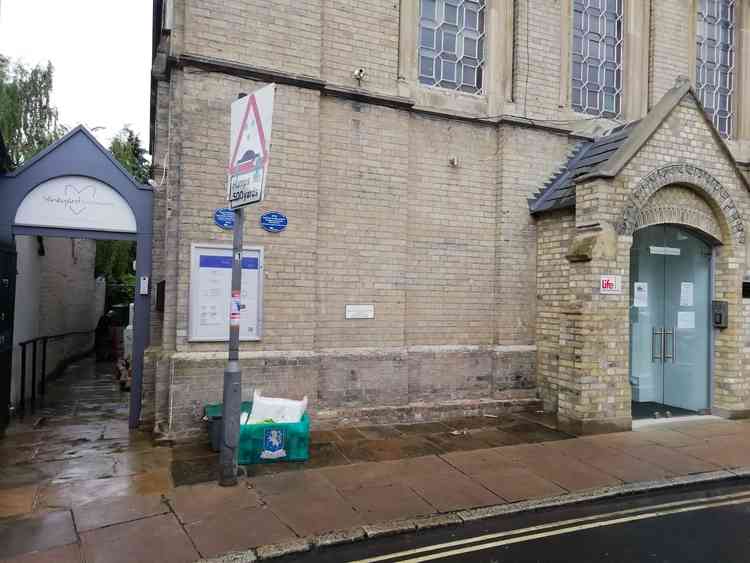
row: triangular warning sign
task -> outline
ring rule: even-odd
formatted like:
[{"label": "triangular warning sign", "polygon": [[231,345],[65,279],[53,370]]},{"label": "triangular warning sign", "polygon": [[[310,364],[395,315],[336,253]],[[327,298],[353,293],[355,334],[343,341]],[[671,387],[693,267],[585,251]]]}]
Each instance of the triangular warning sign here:
[{"label": "triangular warning sign", "polygon": [[231,108],[230,151],[228,190],[227,198],[232,208],[262,201],[264,196],[265,182],[270,158],[270,141],[275,90],[275,85],[271,84],[258,90],[250,95],[235,101]]}]

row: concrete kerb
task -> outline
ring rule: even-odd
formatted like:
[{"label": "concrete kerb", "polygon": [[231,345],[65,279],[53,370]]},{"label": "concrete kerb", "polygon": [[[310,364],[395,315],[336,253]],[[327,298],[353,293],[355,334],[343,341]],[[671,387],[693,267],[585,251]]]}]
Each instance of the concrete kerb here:
[{"label": "concrete kerb", "polygon": [[451,512],[404,520],[395,520],[323,534],[309,538],[275,544],[271,544],[242,552],[231,553],[217,558],[202,559],[197,563],[251,563],[260,559],[270,559],[301,552],[308,551],[314,547],[326,547],[425,529],[443,527],[500,516],[575,504],[651,491],[668,489],[704,483],[750,477],[750,466],[731,470],[722,470],[652,481],[640,482],[600,488],[553,497]]}]

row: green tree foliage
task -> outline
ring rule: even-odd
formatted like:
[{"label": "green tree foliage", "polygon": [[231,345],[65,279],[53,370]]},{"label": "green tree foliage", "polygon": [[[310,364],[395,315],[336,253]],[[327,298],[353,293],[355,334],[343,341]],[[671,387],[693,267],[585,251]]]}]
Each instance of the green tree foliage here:
[{"label": "green tree foliage", "polygon": [[110,150],[115,157],[130,173],[136,180],[142,183],[147,182],[151,174],[151,166],[146,157],[146,151],[141,145],[141,141],[136,133],[126,125],[112,141],[110,146]]},{"label": "green tree foliage", "polygon": [[[97,241],[96,264],[95,268],[97,275],[104,276],[107,280],[108,296],[108,304],[131,302],[135,288],[135,278],[132,265],[136,257],[135,243],[131,241],[117,241],[101,240]],[[142,148],[140,139],[136,133],[126,126],[113,139],[110,145],[110,150],[114,156],[138,182],[144,183],[150,178],[151,168],[146,156],[146,151]]]},{"label": "green tree foliage", "polygon": [[38,65],[31,68],[19,63],[13,63],[6,57],[0,55],[0,129],[8,150],[12,167],[17,167],[60,137],[65,134],[65,128],[59,123],[57,110],[51,103],[51,94],[53,82],[53,68],[50,62],[46,66]]}]

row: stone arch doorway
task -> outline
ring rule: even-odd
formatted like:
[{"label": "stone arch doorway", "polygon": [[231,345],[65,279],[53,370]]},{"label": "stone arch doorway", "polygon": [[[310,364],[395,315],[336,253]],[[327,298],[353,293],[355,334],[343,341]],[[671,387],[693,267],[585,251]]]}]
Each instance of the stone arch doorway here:
[{"label": "stone arch doorway", "polygon": [[[742,276],[736,264],[744,260],[745,228],[738,206],[723,185],[705,170],[687,163],[678,163],[656,169],[640,181],[629,197],[618,232],[632,239],[629,266],[629,349],[628,366],[633,418],[700,413],[726,414],[724,405],[735,399],[728,383],[742,371],[737,352],[736,327],[742,322],[741,293]],[[712,326],[711,307],[714,300],[725,302],[730,313],[728,327],[721,329]]]},{"label": "stone arch doorway", "polygon": [[[152,255],[152,232],[153,192],[150,186],[139,184],[86,129],[79,126],[13,172],[0,176],[0,249],[15,255],[15,237],[21,235],[103,240],[128,240],[136,242],[136,289],[134,297],[133,348],[133,378],[131,387],[128,423],[130,428],[138,427],[141,418],[144,354],[149,339],[150,321],[150,286]],[[8,401],[3,399],[10,396],[10,374],[0,373],[0,408],[7,409]],[[0,434],[7,415],[0,417]]]},{"label": "stone arch doorway", "polygon": [[640,228],[634,233],[630,256],[630,308],[629,379],[632,401],[632,415],[634,419],[653,418],[709,413],[711,404],[711,376],[713,340],[711,320],[711,304],[713,292],[713,257],[717,239],[694,228],[679,224],[663,222]]}]

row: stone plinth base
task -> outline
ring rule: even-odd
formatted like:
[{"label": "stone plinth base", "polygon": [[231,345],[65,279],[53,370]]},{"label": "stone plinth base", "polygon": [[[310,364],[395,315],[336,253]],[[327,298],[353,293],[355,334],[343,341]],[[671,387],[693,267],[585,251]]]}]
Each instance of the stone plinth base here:
[{"label": "stone plinth base", "polygon": [[[244,352],[239,356],[243,373],[243,400],[250,400],[256,388],[265,395],[299,399],[307,395],[313,420],[379,423],[430,420],[459,416],[501,413],[536,408],[536,349],[532,346],[420,346],[388,349],[342,349],[317,351],[263,352]],[[205,352],[149,353],[145,373],[153,379],[144,382],[145,398],[152,404],[144,406],[145,412],[154,412],[155,432],[172,440],[188,439],[206,432],[201,417],[204,405],[221,401],[226,352]]]}]

